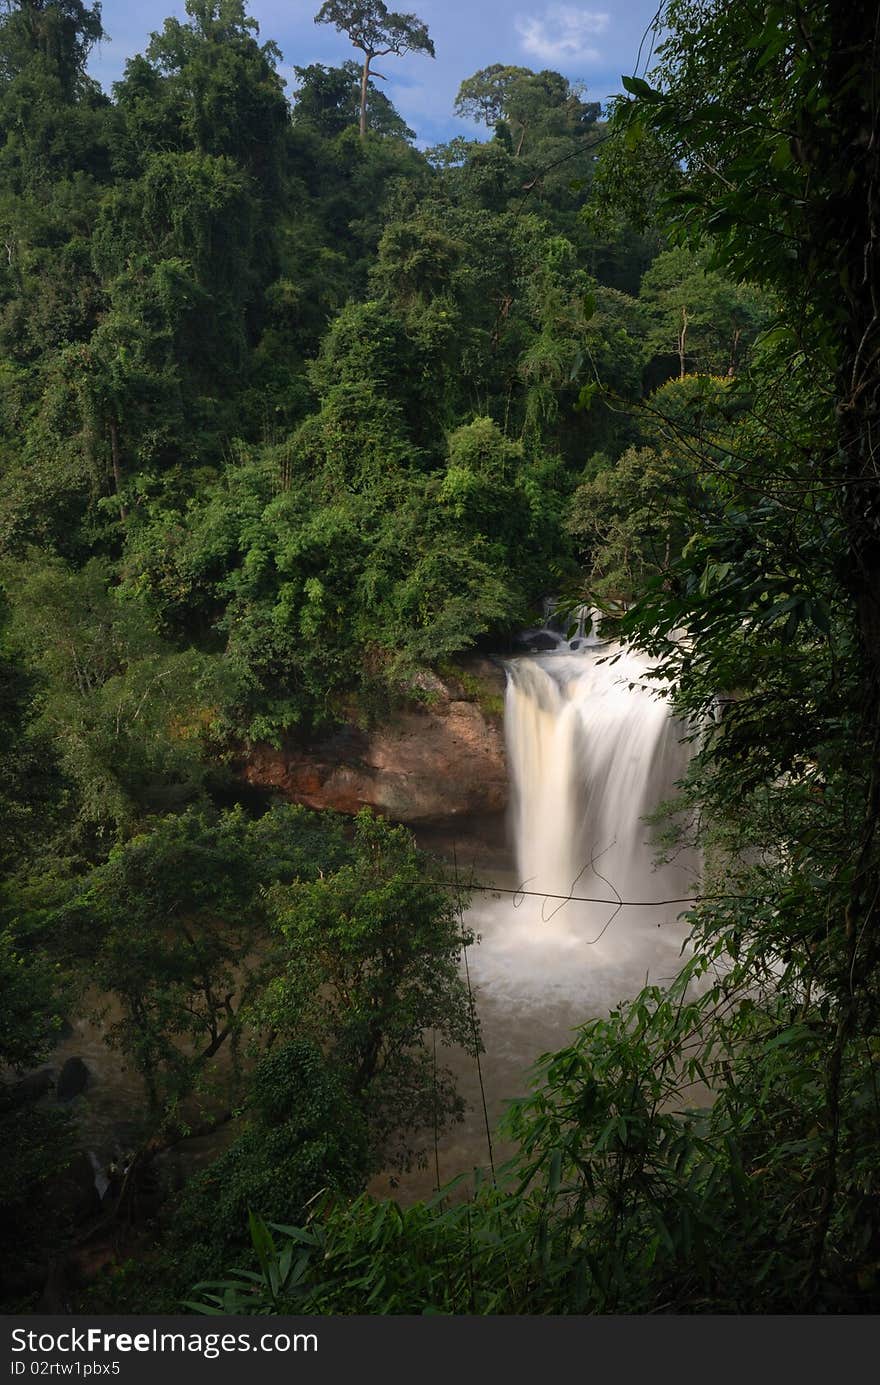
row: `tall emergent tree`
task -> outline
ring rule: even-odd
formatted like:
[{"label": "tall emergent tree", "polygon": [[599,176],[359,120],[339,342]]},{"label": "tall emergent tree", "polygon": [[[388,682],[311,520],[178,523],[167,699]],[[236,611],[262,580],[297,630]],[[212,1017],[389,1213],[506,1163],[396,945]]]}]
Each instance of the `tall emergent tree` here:
[{"label": "tall emergent tree", "polygon": [[315,23],[333,23],[340,32],[347,33],[354,47],[364,53],[361,83],[359,126],[361,138],[366,137],[368,84],[371,76],[383,76],[371,70],[373,59],[391,54],[401,56],[411,52],[422,52],[434,57],[435,50],[426,25],[416,15],[390,12],[382,0],[326,0],[315,18]]},{"label": "tall emergent tree", "polygon": [[86,61],[93,45],[104,36],[101,23],[101,4],[96,2],[89,7],[81,0],[5,0],[4,48],[0,64],[0,75],[6,82],[15,78],[37,57],[42,61],[46,74],[57,75],[68,95],[79,85],[89,81],[84,77]]},{"label": "tall emergent tree", "polygon": [[536,73],[528,68],[494,63],[461,82],[454,108],[457,115],[495,128],[506,127],[515,142],[514,153],[517,158],[522,155],[526,142],[566,133],[570,135],[590,132],[600,113],[600,103],[583,101],[583,88],[570,82],[559,73],[545,69]]}]

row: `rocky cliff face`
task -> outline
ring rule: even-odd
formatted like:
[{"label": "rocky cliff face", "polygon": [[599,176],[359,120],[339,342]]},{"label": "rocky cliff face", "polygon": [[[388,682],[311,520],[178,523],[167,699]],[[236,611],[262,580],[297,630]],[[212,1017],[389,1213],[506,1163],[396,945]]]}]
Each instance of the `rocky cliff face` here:
[{"label": "rocky cliff face", "polygon": [[257,788],[276,790],[289,800],[314,808],[354,813],[366,805],[398,821],[410,824],[436,822],[455,817],[502,813],[507,803],[507,775],[502,724],[504,672],[488,659],[471,658],[439,677],[423,674],[412,691],[421,699],[380,727],[366,733],[352,726],[309,746],[254,747],[243,768],[244,778]]}]

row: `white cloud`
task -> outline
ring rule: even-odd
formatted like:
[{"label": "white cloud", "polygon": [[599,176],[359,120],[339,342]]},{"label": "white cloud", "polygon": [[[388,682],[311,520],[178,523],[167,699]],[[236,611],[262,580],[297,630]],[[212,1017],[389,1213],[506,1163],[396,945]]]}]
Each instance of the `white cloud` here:
[{"label": "white cloud", "polygon": [[517,16],[515,23],[525,53],[546,63],[555,64],[570,64],[574,62],[597,61],[601,55],[591,41],[608,29],[609,15],[570,5],[551,5],[542,16]]}]

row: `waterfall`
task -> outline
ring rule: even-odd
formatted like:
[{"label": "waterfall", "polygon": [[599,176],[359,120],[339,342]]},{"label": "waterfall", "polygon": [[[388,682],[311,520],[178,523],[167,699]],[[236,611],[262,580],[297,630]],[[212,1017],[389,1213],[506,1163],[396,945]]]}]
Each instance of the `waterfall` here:
[{"label": "waterfall", "polygon": [[649,897],[657,882],[644,817],[672,793],[674,780],[684,767],[680,728],[647,676],[647,663],[631,653],[619,653],[613,664],[608,647],[582,654],[517,659],[509,665],[505,715],[517,866],[522,882],[531,889],[615,899],[614,888],[626,899]]},{"label": "waterfall", "polygon": [[[523,1094],[537,1057],[569,1046],[576,1027],[608,1013],[647,983],[670,981],[681,968],[687,935],[680,902],[653,907],[648,902],[693,896],[699,863],[680,851],[672,861],[655,868],[651,829],[643,819],[672,794],[687,765],[686,729],[672,716],[643,658],[593,636],[590,611],[579,612],[577,622],[556,620],[548,600],[542,626],[522,633],[521,643],[536,651],[507,661],[506,728],[515,865],[508,870],[503,855],[481,861],[480,884],[497,886],[496,893],[475,890],[465,918],[478,940],[467,952],[466,976],[475,996],[484,1046],[479,1073],[470,1057],[454,1050],[445,1054],[468,1108],[462,1125],[440,1142],[441,1178],[452,1177],[487,1160],[483,1102],[493,1125],[508,1100]],[[698,1105],[706,1096],[696,1087],[688,1090],[688,1101]],[[596,902],[568,899],[586,895]]]},{"label": "waterfall", "polygon": [[[674,900],[694,892],[695,861],[686,854],[658,867],[646,817],[671,795],[688,762],[683,727],[671,714],[643,657],[578,633],[580,649],[519,657],[509,662],[505,714],[517,880],[525,893],[513,908],[509,897],[474,907],[472,920],[483,938],[475,966],[485,992],[511,1004],[542,1006],[555,999],[571,1004],[580,1019],[600,1013],[650,980],[669,979],[678,968],[684,929],[676,920],[684,905],[653,906],[653,901]],[[591,903],[565,899],[569,895],[590,897]]]}]

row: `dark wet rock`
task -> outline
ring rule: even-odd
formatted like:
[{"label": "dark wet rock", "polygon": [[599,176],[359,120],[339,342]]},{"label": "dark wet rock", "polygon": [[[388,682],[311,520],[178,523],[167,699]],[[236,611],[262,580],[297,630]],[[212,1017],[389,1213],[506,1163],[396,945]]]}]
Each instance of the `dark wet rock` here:
[{"label": "dark wet rock", "polygon": [[136,1148],[141,1142],[144,1132],[142,1127],[139,1123],[129,1120],[120,1120],[114,1124],[110,1146],[110,1157],[118,1161],[124,1159],[128,1153]]},{"label": "dark wet rock", "polygon": [[68,1281],[68,1269],[66,1257],[56,1255],[49,1259],[46,1277],[41,1297],[34,1310],[40,1314],[65,1314],[71,1312],[70,1295]]},{"label": "dark wet rock", "polygon": [[50,1091],[53,1083],[53,1073],[51,1069],[45,1068],[28,1074],[15,1086],[14,1093],[15,1105],[36,1102]]},{"label": "dark wet rock", "polygon": [[29,1259],[25,1255],[21,1258],[10,1255],[0,1257],[0,1294],[4,1299],[11,1300],[29,1298],[43,1287],[46,1277],[46,1265],[44,1261]]},{"label": "dark wet rock", "polygon": [[46,1201],[50,1210],[74,1222],[79,1223],[98,1213],[101,1208],[101,1199],[95,1184],[95,1173],[89,1155],[83,1151],[77,1151],[64,1169],[49,1181],[46,1191]]},{"label": "dark wet rock", "polygon": [[544,652],[556,650],[559,646],[559,639],[551,633],[544,631],[522,633],[516,636],[515,643],[519,648],[533,652]]},{"label": "dark wet rock", "polygon": [[569,648],[573,651],[575,651],[579,649],[581,645],[581,639],[572,639],[569,644]]},{"label": "dark wet rock", "polygon": [[55,1039],[56,1043],[61,1043],[73,1037],[75,1031],[71,1023],[66,1019],[62,1017],[58,1028],[55,1032]]},{"label": "dark wet rock", "polygon": [[90,1077],[89,1069],[83,1060],[78,1057],[71,1057],[65,1062],[59,1077],[57,1087],[57,1099],[61,1102],[69,1102],[73,1100],[85,1090],[89,1083]]},{"label": "dark wet rock", "polygon": [[162,1196],[166,1198],[179,1192],[185,1184],[185,1172],[182,1158],[180,1152],[176,1149],[172,1149],[159,1156],[155,1161],[155,1168]]}]

